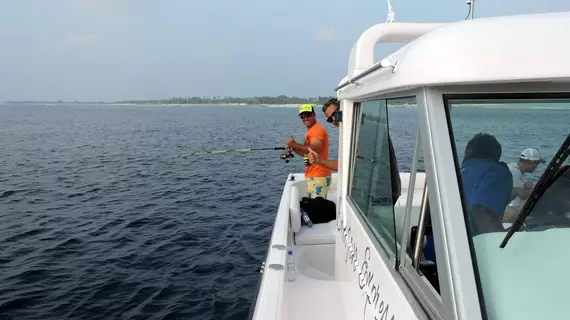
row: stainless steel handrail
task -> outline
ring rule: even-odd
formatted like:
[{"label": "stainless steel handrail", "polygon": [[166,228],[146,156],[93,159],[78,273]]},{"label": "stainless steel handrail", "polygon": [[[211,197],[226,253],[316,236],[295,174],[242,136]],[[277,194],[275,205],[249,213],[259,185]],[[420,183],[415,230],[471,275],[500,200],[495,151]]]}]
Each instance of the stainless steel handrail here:
[{"label": "stainless steel handrail", "polygon": [[426,220],[427,210],[429,206],[429,202],[427,196],[428,187],[427,184],[427,175],[426,177],[425,184],[422,196],[422,201],[421,205],[417,231],[416,236],[414,247],[413,256],[413,266],[416,271],[419,271],[419,263],[421,250],[423,246],[423,240],[424,240]]},{"label": "stainless steel handrail", "polygon": [[393,66],[389,60],[385,59],[384,59],[380,61],[356,76],[346,81],[341,84],[336,88],[335,87],[335,91],[337,91],[359,80],[377,70],[384,68],[393,67]]}]

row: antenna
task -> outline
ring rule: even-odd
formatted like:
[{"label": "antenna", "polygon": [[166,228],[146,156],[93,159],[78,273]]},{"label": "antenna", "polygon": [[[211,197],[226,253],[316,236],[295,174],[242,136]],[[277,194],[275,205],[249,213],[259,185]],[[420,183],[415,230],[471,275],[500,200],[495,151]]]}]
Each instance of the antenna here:
[{"label": "antenna", "polygon": [[388,11],[386,21],[386,23],[394,23],[395,21],[395,13],[391,4],[390,0],[387,0],[388,7]]},{"label": "antenna", "polygon": [[467,15],[465,19],[466,20],[470,18],[471,19],[475,18],[474,17],[474,10],[475,0],[467,0],[466,2],[469,8],[468,14]]}]

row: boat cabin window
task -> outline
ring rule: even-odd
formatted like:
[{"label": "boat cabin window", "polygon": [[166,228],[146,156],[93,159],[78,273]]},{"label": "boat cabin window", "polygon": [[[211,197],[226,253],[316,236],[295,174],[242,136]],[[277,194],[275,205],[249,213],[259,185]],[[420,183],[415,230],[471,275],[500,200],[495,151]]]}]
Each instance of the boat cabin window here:
[{"label": "boat cabin window", "polygon": [[415,97],[388,99],[388,112],[389,132],[392,139],[400,173],[402,193],[394,207],[395,226],[399,251],[399,270],[409,287],[413,291],[429,317],[433,319],[441,318],[442,310],[439,281],[435,253],[435,248],[431,223],[428,197],[427,182],[428,178],[424,165],[423,150],[419,120],[420,110]]},{"label": "boat cabin window", "polygon": [[[415,97],[410,98],[368,101],[357,104],[355,108],[356,116],[358,120],[353,153],[353,172],[350,196],[362,216],[376,237],[386,250],[395,254],[402,240],[406,197],[405,191],[408,185],[413,153],[417,131],[417,109]],[[419,170],[423,172],[423,160],[420,155]],[[399,178],[402,172],[405,179]],[[419,189],[424,187],[416,185]]]},{"label": "boat cabin window", "polygon": [[[387,101],[388,107],[389,131],[394,147],[394,151],[396,156],[398,169],[401,179],[402,192],[394,207],[395,222],[398,246],[404,241],[404,232],[408,231],[404,225],[406,216],[406,208],[411,207],[411,214],[409,227],[417,226],[425,181],[425,173],[423,157],[423,150],[420,143],[418,146],[418,158],[414,165],[414,150],[418,142],[418,108],[415,97],[410,97],[406,98],[392,99]],[[416,172],[415,182],[412,190],[409,189],[412,170]],[[409,193],[413,193],[411,203],[407,203]],[[407,244],[409,248],[409,240]]]},{"label": "boat cabin window", "polygon": [[[456,170],[464,211],[465,224],[470,238],[470,249],[476,271],[476,278],[479,283],[482,311],[490,319],[529,319],[533,318],[564,319],[568,317],[570,306],[567,302],[567,290],[570,285],[570,275],[567,270],[570,260],[570,251],[566,249],[570,239],[570,171],[567,165],[567,154],[570,142],[570,94],[563,99],[558,94],[528,96],[498,95],[462,95],[444,96],[455,159]],[[503,241],[511,227],[515,232],[505,245]],[[519,228],[512,223],[516,218],[523,222]]]},{"label": "boat cabin window", "polygon": [[390,150],[388,134],[387,100],[377,100],[364,102],[357,104],[355,110],[358,121],[355,139],[353,145],[353,171],[350,197],[357,208],[362,218],[371,230],[373,235],[388,252],[396,253],[396,236],[391,181]]},{"label": "boat cabin window", "polygon": [[[431,229],[427,213],[420,217],[421,203],[428,200],[424,191],[426,180],[418,120],[419,112],[415,97],[362,102],[355,106],[357,125],[354,138],[353,163],[353,172],[350,196],[357,209],[373,235],[395,261],[393,267],[398,268],[412,290],[426,299],[422,303],[431,315],[438,314],[441,303],[439,299],[437,269],[433,255],[433,239],[430,232],[423,232]],[[418,248],[417,262],[413,263],[413,253],[416,246],[415,238],[421,218],[425,222]],[[410,190],[411,173],[415,173],[414,185]]]}]

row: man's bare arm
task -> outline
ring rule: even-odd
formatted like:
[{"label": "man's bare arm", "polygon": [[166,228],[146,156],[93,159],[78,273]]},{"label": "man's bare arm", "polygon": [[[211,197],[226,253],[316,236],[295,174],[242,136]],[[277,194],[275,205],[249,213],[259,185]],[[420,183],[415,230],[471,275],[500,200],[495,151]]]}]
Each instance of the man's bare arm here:
[{"label": "man's bare arm", "polygon": [[298,155],[302,157],[304,157],[306,153],[302,152],[302,150],[300,150],[292,148],[292,151]]},{"label": "man's bare arm", "polygon": [[323,148],[323,141],[321,140],[315,140],[317,141],[313,141],[310,145],[303,145],[293,141],[289,146],[298,154],[302,156],[303,156],[309,153],[309,148],[310,148],[315,151],[318,152]]},{"label": "man's bare arm", "polygon": [[325,160],[321,159],[317,153],[311,148],[308,149],[309,153],[309,160],[311,163],[321,165],[331,170],[338,171],[338,160]]},{"label": "man's bare arm", "polygon": [[513,193],[523,200],[526,200],[530,195],[532,191],[532,189],[524,188],[513,188]]}]

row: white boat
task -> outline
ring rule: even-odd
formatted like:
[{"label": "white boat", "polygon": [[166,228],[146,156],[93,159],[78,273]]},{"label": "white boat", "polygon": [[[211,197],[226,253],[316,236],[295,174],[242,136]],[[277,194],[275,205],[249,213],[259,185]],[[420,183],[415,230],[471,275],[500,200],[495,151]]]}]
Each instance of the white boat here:
[{"label": "white boat", "polygon": [[[569,319],[570,307],[566,293],[570,285],[570,274],[566,269],[570,262],[570,203],[562,198],[552,196],[557,192],[570,192],[562,186],[566,177],[563,164],[569,152],[568,125],[570,117],[570,12],[475,19],[446,24],[424,23],[386,23],[373,26],[363,33],[353,47],[348,64],[348,73],[337,89],[342,115],[339,137],[339,172],[334,174],[328,198],[336,203],[338,219],[311,227],[300,224],[299,202],[305,191],[304,174],[290,174],[286,180],[265,260],[262,264],[259,288],[252,304],[250,317],[256,320],[315,319]],[[493,135],[502,145],[501,162],[522,161],[521,149],[536,147],[547,161],[536,169],[542,176],[514,225],[492,203],[504,201],[503,190],[511,191],[512,175],[500,180],[490,173],[473,185],[463,171],[471,157],[462,162],[467,142],[481,130]],[[374,204],[372,195],[390,190],[387,138],[387,127],[398,157],[402,191],[396,203]],[[476,232],[473,225],[481,226],[476,206],[490,209],[489,223],[501,222],[510,229]],[[408,44],[378,62],[374,60],[376,45],[391,42]],[[404,130],[413,139],[408,139],[391,127],[403,111],[412,118]],[[287,253],[290,249],[294,253],[296,280],[289,283],[287,276]],[[436,258],[428,258],[428,238],[433,232]],[[394,101],[401,98],[414,101],[406,108],[395,108]],[[410,164],[409,172],[402,171],[404,161]],[[405,147],[413,151],[408,154],[398,153]],[[431,229],[427,217],[428,207],[431,215]],[[494,108],[471,108],[488,104]],[[502,241],[516,231],[505,245]],[[484,179],[496,181],[485,186]],[[425,172],[420,171],[422,156]],[[490,167],[500,166],[496,161]]]}]

